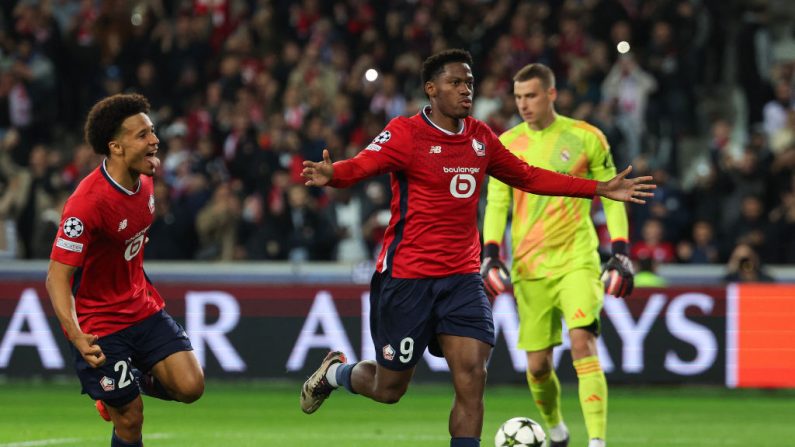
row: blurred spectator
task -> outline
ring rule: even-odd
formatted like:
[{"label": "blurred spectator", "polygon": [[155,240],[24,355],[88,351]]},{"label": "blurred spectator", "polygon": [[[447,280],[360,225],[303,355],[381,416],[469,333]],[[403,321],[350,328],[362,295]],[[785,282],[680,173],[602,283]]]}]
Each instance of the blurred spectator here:
[{"label": "blurred spectator", "polygon": [[774,278],[765,272],[760,263],[758,255],[751,246],[744,244],[739,244],[733,251],[729,259],[727,266],[727,273],[723,279],[727,282],[775,282]]},{"label": "blurred spectator", "polygon": [[364,219],[362,201],[351,188],[342,189],[328,188],[327,191],[331,198],[330,202],[326,208],[327,216],[337,242],[333,259],[339,261],[351,263],[359,262],[369,258],[364,241],[362,223]]},{"label": "blurred spectator", "polygon": [[640,67],[630,53],[621,56],[613,66],[602,84],[602,97],[610,106],[615,114],[615,122],[624,139],[620,149],[614,152],[621,166],[632,163],[640,154],[642,150],[642,138],[645,128],[645,118],[649,95],[656,90],[657,86],[655,79]]},{"label": "blurred spectator", "polygon": [[382,84],[380,89],[373,97],[370,104],[370,112],[377,114],[383,114],[387,121],[399,116],[404,116],[406,109],[406,101],[402,94],[398,90],[397,81],[394,75],[388,74],[383,76]]},{"label": "blurred spectator", "polygon": [[[49,149],[42,145],[35,145],[30,154],[29,171],[24,171],[20,178],[19,201],[21,208],[17,217],[16,225],[21,244],[22,251],[21,256],[28,259],[48,257],[50,249],[43,250],[40,244],[45,243],[49,246],[50,244],[42,241],[41,235],[48,232],[41,226],[47,226],[48,219],[45,213],[55,207],[60,186],[60,180],[50,167],[48,158],[50,154]],[[55,239],[53,234],[51,239]]]},{"label": "blurred spectator", "polygon": [[229,261],[235,259],[238,225],[241,215],[241,208],[239,199],[229,184],[221,184],[215,190],[211,199],[198,214],[196,218],[196,228],[198,235],[199,246],[196,258],[202,260],[208,260]]},{"label": "blurred spectator", "polygon": [[155,182],[154,190],[155,202],[154,220],[148,232],[148,241],[145,247],[145,255],[147,259],[158,260],[184,260],[193,259],[198,242],[194,224],[195,216],[183,205],[173,202],[167,184],[163,182]]},{"label": "blurred spectator", "polygon": [[713,264],[719,262],[719,248],[716,241],[713,227],[711,223],[700,219],[693,224],[691,240],[682,240],[677,246],[677,256],[680,262],[692,264]]},{"label": "blurred spectator", "polygon": [[781,204],[775,208],[770,213],[770,220],[771,224],[768,232],[766,236],[768,237],[769,261],[774,263],[783,264],[795,264],[795,176],[791,177],[789,187],[781,195],[782,197]]},{"label": "blurred spectator", "polygon": [[794,110],[795,102],[792,93],[792,87],[789,80],[780,80],[775,84],[774,95],[776,96],[765,104],[763,110],[763,128],[769,138],[773,138],[775,134],[787,126],[789,113]]},{"label": "blurred spectator", "polygon": [[288,259],[292,262],[300,262],[332,259],[332,252],[338,241],[330,230],[329,222],[314,207],[307,187],[300,185],[291,185],[287,191],[287,198],[290,234],[288,248]]},{"label": "blurred spectator", "polygon": [[764,206],[759,196],[750,195],[743,198],[740,209],[740,214],[737,219],[730,223],[725,238],[726,245],[724,248],[728,254],[736,246],[740,244],[745,244],[751,246],[757,253],[761,253],[764,249],[766,245],[766,235],[768,232],[768,225],[765,215]]},{"label": "blurred spectator", "polygon": [[740,27],[736,39],[737,44],[735,48],[737,58],[746,62],[737,64],[738,79],[746,100],[747,116],[747,125],[751,125],[761,122],[763,117],[763,107],[770,97],[770,72],[772,65],[772,40],[771,33],[768,27],[769,19],[768,2],[760,0],[752,0],[743,5]]},{"label": "blurred spectator", "polygon": [[632,243],[630,251],[630,254],[633,259],[651,258],[658,262],[666,263],[674,261],[674,247],[670,242],[663,239],[664,230],[661,222],[654,218],[650,218],[644,223],[641,234],[642,236],[641,240]]}]

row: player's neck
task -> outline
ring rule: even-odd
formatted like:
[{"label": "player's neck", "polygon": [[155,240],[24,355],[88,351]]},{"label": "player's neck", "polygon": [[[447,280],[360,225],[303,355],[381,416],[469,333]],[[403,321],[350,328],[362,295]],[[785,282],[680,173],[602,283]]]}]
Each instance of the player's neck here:
[{"label": "player's neck", "polygon": [[461,131],[461,120],[457,118],[446,116],[441,113],[434,113],[434,109],[431,107],[427,112],[428,119],[434,124],[439,127],[452,133],[457,133]]},{"label": "player's neck", "polygon": [[107,158],[105,165],[107,173],[118,185],[130,191],[135,191],[140,175],[140,173],[130,170],[126,164],[122,161],[114,158]]},{"label": "player's neck", "polygon": [[537,131],[541,131],[546,129],[554,123],[557,118],[557,113],[553,111],[547,115],[547,116],[540,120],[536,123],[527,123],[531,130]]}]

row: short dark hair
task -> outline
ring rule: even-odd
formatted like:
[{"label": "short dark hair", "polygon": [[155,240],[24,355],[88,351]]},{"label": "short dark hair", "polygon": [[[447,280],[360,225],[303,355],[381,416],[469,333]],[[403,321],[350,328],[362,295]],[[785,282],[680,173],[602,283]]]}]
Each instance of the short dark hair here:
[{"label": "short dark hair", "polygon": [[117,94],[105,98],[96,103],[88,113],[84,129],[84,137],[87,143],[91,146],[95,153],[108,156],[110,152],[108,145],[120,132],[123,121],[129,117],[141,113],[149,114],[150,104],[146,98],[139,94]]},{"label": "short dark hair", "polygon": [[443,71],[446,64],[454,62],[465,63],[471,66],[473,65],[472,56],[468,51],[460,49],[448,49],[435,54],[429,57],[423,62],[421,75],[422,79],[422,83],[424,86],[426,82],[431,81]]},{"label": "short dark hair", "polygon": [[555,87],[555,77],[553,71],[546,65],[538,63],[533,63],[525,66],[517,72],[513,78],[514,82],[524,82],[535,78],[539,79],[545,89]]}]

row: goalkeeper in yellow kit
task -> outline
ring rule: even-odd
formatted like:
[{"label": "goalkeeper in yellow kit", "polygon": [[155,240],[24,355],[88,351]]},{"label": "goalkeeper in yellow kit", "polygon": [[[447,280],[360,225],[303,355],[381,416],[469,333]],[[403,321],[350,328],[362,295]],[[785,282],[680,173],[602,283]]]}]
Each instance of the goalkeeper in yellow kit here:
[{"label": "goalkeeper in yellow kit", "polygon": [[[591,200],[537,195],[521,192],[491,177],[489,182],[483,234],[485,243],[482,270],[486,290],[493,295],[504,289],[500,279],[508,274],[499,257],[499,244],[503,237],[509,208],[513,205],[511,275],[520,319],[519,348],[527,351],[527,380],[534,399],[548,428],[551,447],[568,446],[569,434],[560,413],[560,385],[553,366],[552,349],[561,343],[561,318],[565,319],[569,332],[573,361],[579,383],[579,397],[590,441],[589,447],[605,447],[607,410],[607,384],[598,359],[596,339],[599,333],[599,316],[604,296],[602,278],[608,285],[608,293],[621,297],[627,297],[632,289],[633,271],[627,255],[628,223],[623,203],[602,199],[612,240],[613,254],[601,279],[597,236],[590,216]],[[517,107],[524,122],[502,134],[499,139],[512,152],[528,164],[579,177],[606,181],[617,174],[603,133],[588,123],[557,115],[554,108],[556,94],[554,74],[543,64],[531,64],[521,69],[514,77],[514,94]]]}]

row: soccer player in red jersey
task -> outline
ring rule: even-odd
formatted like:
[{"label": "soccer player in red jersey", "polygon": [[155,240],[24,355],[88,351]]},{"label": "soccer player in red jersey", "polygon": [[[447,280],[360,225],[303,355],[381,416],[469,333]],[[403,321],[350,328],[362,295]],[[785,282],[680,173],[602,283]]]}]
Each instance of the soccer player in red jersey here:
[{"label": "soccer player in red jersey", "polygon": [[142,95],[128,94],[108,97],[93,105],[85,125],[85,138],[95,152],[107,156],[102,164],[81,181],[65,205],[59,230],[53,245],[46,283],[52,304],[64,332],[71,343],[75,357],[75,367],[84,392],[96,401],[100,414],[114,423],[111,447],[142,446],[143,405],[140,392],[163,399],[188,403],[196,401],[204,392],[204,376],[184,329],[164,311],[164,302],[143,271],[143,248],[155,209],[152,177],[161,162],[156,156],[159,142],[148,114],[150,105]]},{"label": "soccer player in red jersey", "polygon": [[395,117],[381,134],[353,159],[332,163],[326,150],[321,162],[304,161],[306,185],[346,187],[373,175],[390,173],[392,190],[391,218],[371,284],[371,329],[377,360],[347,364],[343,352],[330,352],[315,373],[302,385],[301,410],[312,414],[337,386],[384,403],[395,403],[405,394],[417,363],[427,346],[433,355],[444,357],[450,367],[455,396],[449,420],[450,447],[480,446],[487,361],[495,341],[491,308],[479,273],[481,252],[477,223],[478,200],[483,180],[487,174],[519,189],[537,194],[591,198],[595,195],[639,203],[651,195],[650,177],[627,179],[628,169],[607,182],[577,178],[529,166],[510,153],[484,123],[470,117],[474,80],[469,52],[449,49],[428,58],[422,66],[422,80],[430,105],[411,118]]}]

